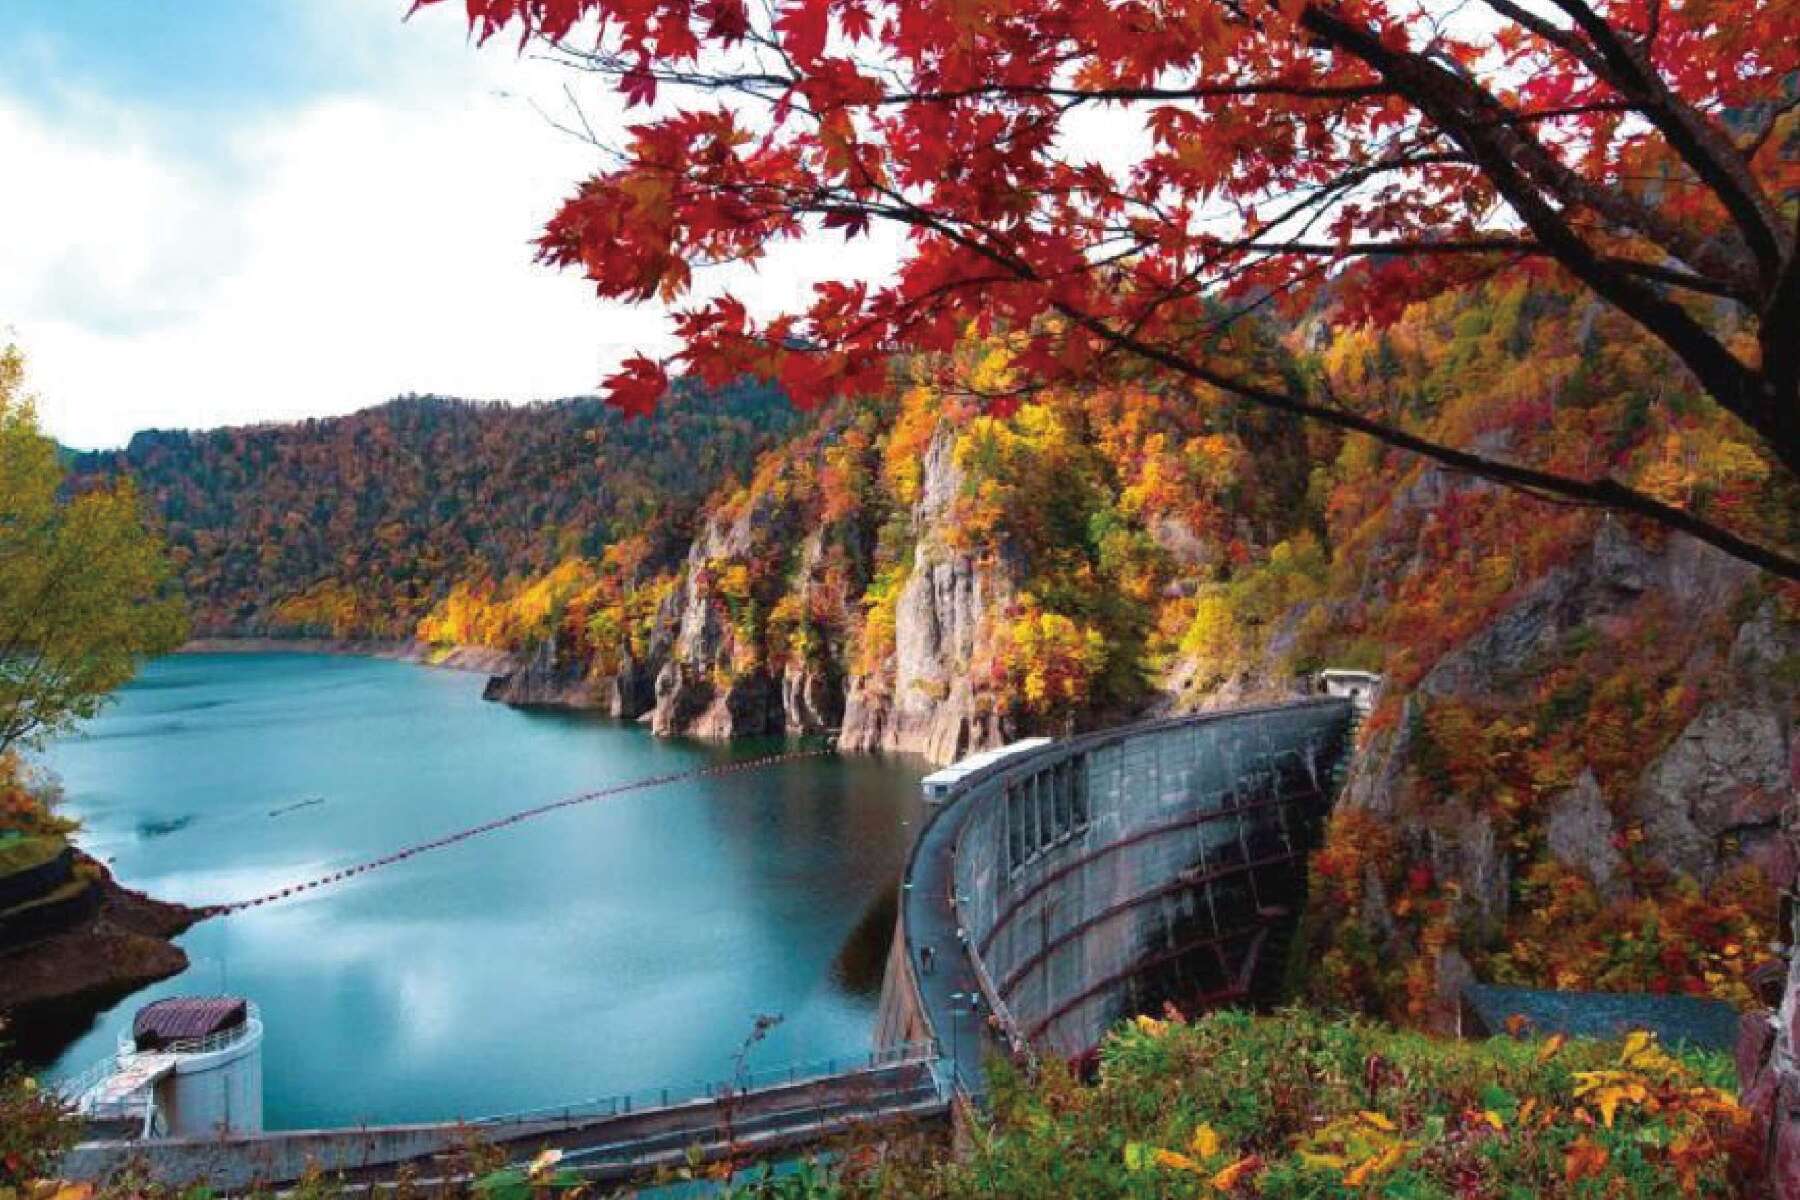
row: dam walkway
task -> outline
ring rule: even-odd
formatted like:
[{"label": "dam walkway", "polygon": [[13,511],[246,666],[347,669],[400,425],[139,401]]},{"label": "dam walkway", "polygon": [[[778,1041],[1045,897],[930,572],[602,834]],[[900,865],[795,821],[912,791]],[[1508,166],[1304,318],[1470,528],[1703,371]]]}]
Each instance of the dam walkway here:
[{"label": "dam walkway", "polygon": [[839,1137],[942,1119],[948,1106],[934,1071],[939,1049],[925,1044],[892,1047],[855,1058],[834,1058],[740,1074],[733,1079],[648,1089],[463,1121],[284,1131],[216,1137],[84,1142],[63,1159],[66,1177],[99,1181],[133,1166],[145,1169],[155,1181],[178,1188],[202,1180],[216,1192],[231,1193],[287,1185],[314,1171],[354,1184],[375,1185],[405,1176],[417,1183],[462,1177],[475,1146],[499,1151],[508,1161],[524,1162],[546,1149],[561,1152],[559,1166],[596,1183],[623,1182],[693,1161],[747,1160],[816,1146]]}]

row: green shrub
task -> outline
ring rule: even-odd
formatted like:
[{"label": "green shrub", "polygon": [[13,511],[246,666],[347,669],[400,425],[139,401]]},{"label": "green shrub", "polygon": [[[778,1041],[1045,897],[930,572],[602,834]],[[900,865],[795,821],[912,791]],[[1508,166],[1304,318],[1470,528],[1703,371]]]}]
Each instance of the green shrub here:
[{"label": "green shrub", "polygon": [[1083,1082],[1055,1063],[1030,1082],[1003,1067],[993,1077],[993,1124],[965,1159],[919,1171],[844,1171],[840,1194],[879,1197],[1117,1198],[1254,1196],[1285,1200],[1361,1197],[1647,1198],[1752,1195],[1757,1153],[1747,1115],[1726,1090],[1732,1072],[1725,1056],[1665,1053],[1648,1034],[1633,1034],[1623,1042],[1495,1039],[1483,1042],[1443,1040],[1368,1023],[1291,1011],[1268,1017],[1222,1012],[1190,1024],[1140,1018],[1107,1039],[1097,1081]]}]

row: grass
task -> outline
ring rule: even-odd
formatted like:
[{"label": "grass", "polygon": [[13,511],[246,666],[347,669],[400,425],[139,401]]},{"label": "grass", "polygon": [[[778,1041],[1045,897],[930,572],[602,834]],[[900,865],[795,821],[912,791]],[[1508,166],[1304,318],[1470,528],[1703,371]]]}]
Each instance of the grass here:
[{"label": "grass", "polygon": [[8,838],[0,836],[0,876],[9,875],[39,866],[60,854],[67,844],[66,838],[58,835],[19,835]]}]

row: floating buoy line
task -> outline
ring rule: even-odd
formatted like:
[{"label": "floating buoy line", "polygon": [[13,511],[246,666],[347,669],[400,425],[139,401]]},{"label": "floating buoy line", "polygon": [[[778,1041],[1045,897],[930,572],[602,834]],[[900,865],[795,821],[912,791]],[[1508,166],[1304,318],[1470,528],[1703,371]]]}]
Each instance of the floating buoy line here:
[{"label": "floating buoy line", "polygon": [[423,853],[443,848],[557,811],[628,793],[650,789],[688,780],[721,776],[766,768],[794,761],[834,755],[834,746],[761,757],[639,779],[574,795],[525,809],[308,880],[247,899],[207,907],[203,911],[207,917],[223,917],[284,900],[409,860]]}]

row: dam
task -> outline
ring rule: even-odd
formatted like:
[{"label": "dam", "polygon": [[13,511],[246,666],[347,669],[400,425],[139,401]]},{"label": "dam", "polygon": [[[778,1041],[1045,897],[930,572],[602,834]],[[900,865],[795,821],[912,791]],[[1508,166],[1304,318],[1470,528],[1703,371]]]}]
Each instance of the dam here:
[{"label": "dam", "polygon": [[1123,727],[1062,741],[996,763],[961,780],[923,830],[909,860],[878,1020],[877,1041],[884,1046],[937,1038],[959,1087],[979,1096],[981,1053],[993,1047],[1026,1058],[1041,1053],[1082,1060],[1117,1020],[1172,1003],[1188,1011],[1269,995],[1278,979],[1305,887],[1306,856],[1317,844],[1347,755],[1356,706],[1350,697],[1321,697]]},{"label": "dam", "polygon": [[[1084,1060],[1119,1019],[1172,1004],[1189,1011],[1269,996],[1279,979],[1305,889],[1306,857],[1318,842],[1348,757],[1355,720],[1367,697],[1346,693],[1129,725],[990,757],[941,789],[906,861],[878,1010],[874,1049],[867,1060],[815,1069],[777,1068],[691,1090],[665,1088],[480,1119],[476,1124],[488,1140],[516,1158],[555,1144],[569,1165],[599,1180],[620,1180],[688,1153],[735,1157],[750,1146],[788,1152],[846,1132],[938,1118],[985,1097],[984,1057],[997,1052],[1028,1063],[1041,1055]],[[135,1157],[166,1182],[187,1182],[201,1165],[217,1187],[288,1183],[309,1165],[371,1182],[404,1170],[430,1179],[466,1125],[441,1124],[84,1143],[64,1163],[71,1178],[104,1178]]]}]

